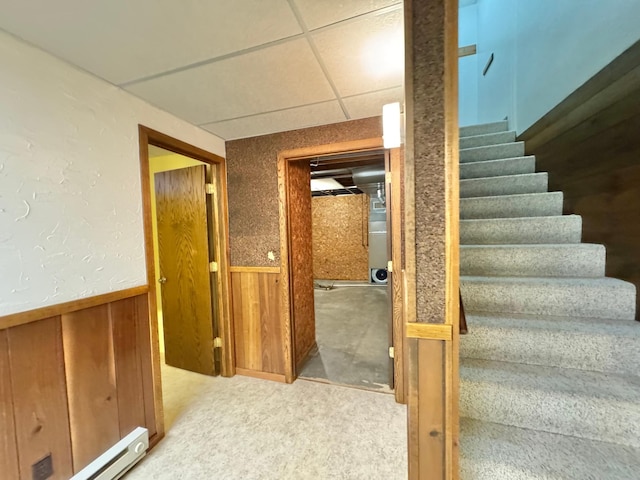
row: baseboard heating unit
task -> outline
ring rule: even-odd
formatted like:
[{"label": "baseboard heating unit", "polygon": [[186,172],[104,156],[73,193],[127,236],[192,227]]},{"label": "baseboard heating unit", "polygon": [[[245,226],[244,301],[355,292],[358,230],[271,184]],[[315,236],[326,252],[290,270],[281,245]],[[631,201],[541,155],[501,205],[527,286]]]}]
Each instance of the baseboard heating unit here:
[{"label": "baseboard heating unit", "polygon": [[149,446],[148,430],[142,427],[138,427],[130,433],[70,479],[72,480],[115,480],[119,479],[140,460],[144,457]]}]

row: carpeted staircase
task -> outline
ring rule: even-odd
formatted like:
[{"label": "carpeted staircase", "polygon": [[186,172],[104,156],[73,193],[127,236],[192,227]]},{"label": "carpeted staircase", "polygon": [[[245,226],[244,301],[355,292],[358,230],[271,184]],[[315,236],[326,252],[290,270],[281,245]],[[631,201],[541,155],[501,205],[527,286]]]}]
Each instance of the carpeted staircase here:
[{"label": "carpeted staircase", "polygon": [[634,321],[636,288],[627,282],[605,277],[605,248],[600,245],[581,244],[581,217],[562,214],[563,200],[562,192],[547,192],[547,173],[535,173],[535,156],[524,156],[524,143],[515,141],[515,132],[509,132],[505,122],[460,128],[461,261],[462,293],[470,333],[461,339],[461,476],[462,480],[579,479],[610,480],[639,480],[640,472],[640,324]]}]

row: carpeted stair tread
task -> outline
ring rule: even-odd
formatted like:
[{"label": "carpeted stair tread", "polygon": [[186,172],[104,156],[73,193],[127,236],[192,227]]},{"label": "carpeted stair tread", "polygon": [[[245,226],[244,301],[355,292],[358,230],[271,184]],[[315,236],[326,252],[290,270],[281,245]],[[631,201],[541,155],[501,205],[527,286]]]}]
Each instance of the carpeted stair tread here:
[{"label": "carpeted stair tread", "polygon": [[630,283],[611,278],[573,278],[461,276],[461,289],[465,307],[470,311],[511,313],[558,316],[571,316],[601,318],[635,319],[635,286]]},{"label": "carpeted stair tread", "polygon": [[462,359],[460,365],[461,392],[460,403],[461,416],[519,427],[534,429],[595,440],[601,440],[640,448],[640,404],[636,403],[640,395],[640,377],[633,375],[625,375],[552,367],[473,359]]},{"label": "carpeted stair tread", "polygon": [[603,245],[583,244],[565,244],[465,245],[460,245],[460,275],[487,276],[570,277],[603,277],[605,273],[605,261],[606,253]]},{"label": "carpeted stair tread", "polygon": [[508,129],[508,123],[505,119],[504,121],[494,122],[489,123],[466,126],[459,129],[459,133],[460,137],[474,136],[507,131]]},{"label": "carpeted stair tread", "polygon": [[460,350],[460,357],[549,366],[562,366],[566,368],[637,375],[640,362],[640,324],[632,320],[582,318],[576,317],[559,317],[493,313],[467,312],[467,320],[471,334],[461,337]]},{"label": "carpeted stair tread", "polygon": [[636,480],[640,478],[640,450],[632,447],[627,447],[605,442],[591,440],[508,426],[487,422],[463,418],[461,422],[461,480]]},{"label": "carpeted stair tread", "polygon": [[461,137],[459,145],[460,149],[472,148],[476,147],[508,143],[516,141],[516,131],[503,131],[501,132],[491,133],[471,136]]},{"label": "carpeted stair tread", "polygon": [[460,244],[487,245],[520,244],[568,243],[573,244],[580,243],[581,238],[582,222],[581,217],[576,215],[566,215],[562,216],[530,217],[489,219],[478,219],[460,220]]},{"label": "carpeted stair tread", "polygon": [[524,142],[512,142],[502,144],[492,145],[461,149],[459,153],[459,161],[462,163],[467,163],[490,160],[519,157],[525,155],[525,147]]},{"label": "carpeted stair tread", "polygon": [[[468,358],[461,358],[460,362],[461,378],[466,382],[482,382],[539,392],[548,392],[554,394],[567,394],[575,397],[584,396],[615,401],[635,403],[640,396],[640,377],[635,375],[607,373],[566,368],[524,364],[520,363]],[[635,426],[640,434],[640,420]],[[637,407],[640,416],[640,403]],[[638,441],[640,447],[640,435]]]},{"label": "carpeted stair tread", "polygon": [[524,156],[520,157],[465,163],[460,164],[460,179],[480,178],[504,176],[535,173],[535,156]]},{"label": "carpeted stair tread", "polygon": [[547,192],[548,188],[548,173],[537,173],[491,177],[467,179],[460,180],[460,197],[465,198],[516,194],[539,193]]},{"label": "carpeted stair tread", "polygon": [[533,217],[561,215],[563,206],[563,196],[562,192],[548,192],[542,193],[503,195],[469,198],[460,199],[460,219]]}]

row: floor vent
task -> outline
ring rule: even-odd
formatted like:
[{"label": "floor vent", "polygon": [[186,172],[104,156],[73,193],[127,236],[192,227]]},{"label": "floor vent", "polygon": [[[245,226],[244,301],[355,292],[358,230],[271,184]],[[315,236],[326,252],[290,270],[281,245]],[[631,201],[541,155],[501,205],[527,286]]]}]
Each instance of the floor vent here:
[{"label": "floor vent", "polygon": [[149,446],[148,430],[142,427],[138,427],[109,449],[81,471],[76,474],[71,480],[115,480],[119,479],[139,461],[144,457]]}]

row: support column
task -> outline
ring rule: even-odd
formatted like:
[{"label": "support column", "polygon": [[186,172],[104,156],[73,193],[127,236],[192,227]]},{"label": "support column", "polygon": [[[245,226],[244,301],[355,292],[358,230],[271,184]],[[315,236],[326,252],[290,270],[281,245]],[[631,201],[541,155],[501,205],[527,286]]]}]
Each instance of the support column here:
[{"label": "support column", "polygon": [[405,174],[405,297],[408,345],[408,371],[409,479],[449,480],[458,478],[458,437],[459,433],[458,392],[459,282],[459,179],[458,156],[458,0],[405,0],[405,57],[406,61],[405,90],[406,141]]}]

